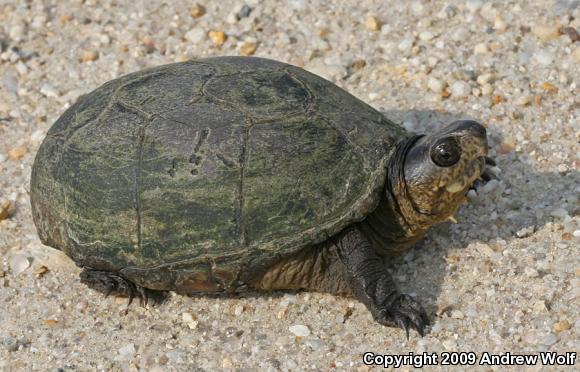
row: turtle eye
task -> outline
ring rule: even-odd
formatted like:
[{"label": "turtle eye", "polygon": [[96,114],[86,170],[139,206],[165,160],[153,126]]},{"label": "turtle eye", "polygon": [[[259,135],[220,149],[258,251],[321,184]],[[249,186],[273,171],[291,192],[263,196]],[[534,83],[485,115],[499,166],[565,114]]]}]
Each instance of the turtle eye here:
[{"label": "turtle eye", "polygon": [[434,146],[431,149],[431,157],[434,163],[439,166],[444,167],[449,167],[457,163],[461,156],[461,148],[455,139],[451,138],[445,138],[436,142]]}]

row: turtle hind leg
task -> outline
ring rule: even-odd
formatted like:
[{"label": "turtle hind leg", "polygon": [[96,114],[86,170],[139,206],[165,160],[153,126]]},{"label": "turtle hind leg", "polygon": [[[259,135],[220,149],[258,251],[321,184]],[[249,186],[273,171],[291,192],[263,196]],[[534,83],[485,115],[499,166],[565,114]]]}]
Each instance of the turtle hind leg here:
[{"label": "turtle hind leg", "polygon": [[80,280],[89,287],[106,295],[115,294],[128,297],[130,306],[134,298],[138,298],[142,306],[146,306],[151,297],[156,302],[162,302],[165,298],[165,293],[162,291],[155,291],[138,285],[116,273],[108,271],[102,271],[89,268],[84,268],[80,275]]}]

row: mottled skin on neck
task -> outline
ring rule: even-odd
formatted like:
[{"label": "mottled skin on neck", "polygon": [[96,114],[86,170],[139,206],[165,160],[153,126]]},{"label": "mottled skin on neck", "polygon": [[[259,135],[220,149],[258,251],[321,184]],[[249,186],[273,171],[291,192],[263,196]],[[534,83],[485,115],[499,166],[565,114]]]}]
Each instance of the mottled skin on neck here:
[{"label": "mottled skin on neck", "polygon": [[[373,246],[385,256],[394,256],[399,255],[423,237],[427,230],[434,224],[445,221],[454,215],[465,199],[465,195],[475,180],[479,178],[484,170],[487,151],[487,143],[485,129],[480,126],[474,126],[472,121],[460,121],[452,124],[433,134],[425,136],[414,136],[402,141],[397,146],[388,164],[388,175],[382,199],[378,207],[361,225],[362,230]],[[437,165],[432,161],[430,149],[443,138],[451,138],[461,146],[461,156],[456,164],[445,168]]]}]

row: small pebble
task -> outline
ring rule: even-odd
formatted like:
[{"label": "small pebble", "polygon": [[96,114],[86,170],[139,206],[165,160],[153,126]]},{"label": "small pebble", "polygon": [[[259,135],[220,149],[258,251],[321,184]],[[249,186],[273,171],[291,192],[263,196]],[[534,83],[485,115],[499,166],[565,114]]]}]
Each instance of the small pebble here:
[{"label": "small pebble", "polygon": [[497,16],[495,19],[494,24],[494,29],[497,31],[501,32],[505,32],[507,29],[507,23],[501,17]]},{"label": "small pebble", "polygon": [[213,30],[209,32],[209,36],[213,43],[220,46],[223,45],[226,39],[226,35],[223,31],[219,31]]},{"label": "small pebble", "polygon": [[84,62],[91,62],[97,60],[99,56],[99,54],[97,51],[91,50],[87,50],[89,51],[84,51],[81,56],[81,61]]},{"label": "small pebble", "polygon": [[540,300],[540,301],[535,302],[532,307],[532,310],[537,314],[545,312],[548,310],[544,301]]},{"label": "small pebble", "polygon": [[429,41],[433,39],[434,38],[434,34],[432,32],[428,31],[424,31],[419,34],[419,39],[423,41]]},{"label": "small pebble", "polygon": [[15,147],[8,151],[7,156],[8,160],[18,160],[22,158],[27,152],[28,150],[26,145],[22,143],[22,145]]},{"label": "small pebble", "polygon": [[546,50],[538,50],[534,55],[535,58],[538,63],[545,66],[552,64],[553,60],[553,54]]},{"label": "small pebble", "polygon": [[493,80],[494,76],[494,74],[490,73],[485,73],[485,74],[478,75],[476,80],[478,84],[483,86],[484,85],[489,83]]},{"label": "small pebble", "polygon": [[144,48],[146,53],[150,54],[155,52],[156,50],[155,43],[153,39],[149,37],[145,37],[142,41],[142,44]]},{"label": "small pebble", "polygon": [[470,86],[467,82],[463,81],[456,81],[452,84],[451,89],[451,95],[455,97],[461,98],[466,97],[470,94],[471,90]]},{"label": "small pebble", "polygon": [[244,312],[244,306],[242,305],[236,305],[234,309],[234,315],[239,316]]},{"label": "small pebble", "polygon": [[35,270],[35,274],[37,278],[41,278],[49,271],[48,267],[47,267],[43,265],[39,265]]},{"label": "small pebble", "polygon": [[517,98],[514,102],[516,105],[521,106],[526,106],[530,104],[532,100],[532,99],[530,96],[526,95],[525,96],[521,96]]},{"label": "small pebble", "polygon": [[202,5],[195,3],[190,9],[190,16],[193,18],[198,18],[202,17],[205,13],[206,12],[205,7],[202,6]]},{"label": "small pebble", "polygon": [[527,277],[533,278],[538,277],[539,274],[537,270],[531,267],[526,267],[524,270],[525,273]]},{"label": "small pebble", "polygon": [[78,302],[75,307],[77,311],[81,312],[82,313],[86,312],[87,308],[88,308],[88,304],[86,301],[82,300]]},{"label": "small pebble", "polygon": [[365,22],[367,29],[368,29],[372,31],[380,31],[382,24],[380,20],[374,16],[368,16],[366,20],[366,24]]},{"label": "small pebble", "polygon": [[488,83],[486,83],[481,87],[481,91],[482,95],[490,95],[492,94],[494,90],[492,85]]},{"label": "small pebble", "polygon": [[249,56],[254,54],[257,49],[257,43],[253,42],[244,42],[240,48],[240,55],[245,56]]},{"label": "small pebble", "polygon": [[191,329],[196,329],[198,325],[198,322],[195,317],[192,313],[185,312],[183,313],[182,314],[182,321]]},{"label": "small pebble", "polygon": [[498,154],[508,154],[516,149],[516,144],[513,138],[509,137],[504,137],[503,141],[502,141],[497,150]]},{"label": "small pebble", "polygon": [[0,221],[7,219],[10,215],[12,207],[12,203],[8,200],[0,200]]},{"label": "small pebble", "polygon": [[281,309],[283,310],[279,310],[276,316],[278,320],[279,319],[284,319],[286,316],[288,312],[287,309]]},{"label": "small pebble", "polygon": [[484,1],[482,0],[467,0],[465,4],[466,8],[472,13],[474,13],[480,10],[484,4]]},{"label": "small pebble", "polygon": [[23,272],[29,268],[30,266],[30,260],[25,255],[21,254],[16,254],[10,258],[9,263],[11,269],[13,274],[17,275]]},{"label": "small pebble", "polygon": [[474,48],[474,53],[477,54],[484,54],[488,52],[490,52],[486,43],[478,43]]},{"label": "small pebble", "polygon": [[565,85],[567,84],[569,80],[567,75],[563,72],[562,71],[559,75],[558,79],[560,83]]},{"label": "small pebble", "polygon": [[579,236],[580,238],[580,230],[576,230],[573,232],[573,236],[578,238]]},{"label": "small pebble", "polygon": [[559,89],[553,84],[549,82],[546,82],[542,83],[542,89],[550,93],[558,93]]},{"label": "small pebble", "polygon": [[580,46],[578,47],[574,50],[573,55],[574,59],[579,63],[580,63]]},{"label": "small pebble", "polygon": [[542,41],[547,41],[558,38],[560,34],[559,30],[561,25],[550,25],[538,24],[531,28],[531,32]]},{"label": "small pebble", "polygon": [[414,38],[406,37],[408,38],[404,38],[398,45],[398,49],[401,51],[406,51],[412,48],[414,40],[412,39]]},{"label": "small pebble", "polygon": [[46,83],[42,85],[40,89],[40,93],[47,97],[52,97],[54,98],[59,97],[60,94],[58,93],[54,87],[47,83]]},{"label": "small pebble", "polygon": [[495,252],[490,246],[484,243],[478,243],[476,246],[476,248],[480,253],[488,256],[492,256]]},{"label": "small pebble", "polygon": [[239,21],[239,17],[238,13],[232,12],[228,14],[226,18],[226,22],[230,24],[234,24],[238,22]]},{"label": "small pebble", "polygon": [[432,91],[436,93],[440,93],[444,90],[446,86],[445,82],[439,79],[432,77],[430,77],[427,82],[428,88]]},{"label": "small pebble", "polygon": [[559,333],[570,329],[571,328],[571,324],[566,320],[562,320],[564,321],[556,322],[553,326],[553,328],[554,332]]},{"label": "small pebble", "polygon": [[442,19],[455,17],[458,13],[458,8],[454,5],[446,5],[441,11],[438,15],[438,17]]},{"label": "small pebble", "polygon": [[307,326],[301,325],[293,325],[289,327],[290,332],[299,337],[306,337],[310,335],[310,330]]},{"label": "small pebble", "polygon": [[231,369],[233,368],[233,364],[231,360],[228,358],[224,358],[221,364],[222,368],[227,369]]},{"label": "small pebble", "polygon": [[251,13],[252,12],[252,8],[249,6],[245,4],[244,4],[240,10],[238,14],[240,19],[248,17]]},{"label": "small pebble", "polygon": [[39,129],[32,133],[32,135],[30,136],[30,140],[33,144],[37,145],[40,144],[45,137],[45,131],[41,129]]},{"label": "small pebble", "polygon": [[134,355],[136,351],[135,347],[133,343],[130,343],[120,348],[119,349],[118,351],[119,355],[125,359],[129,359]]},{"label": "small pebble", "polygon": [[562,30],[562,32],[570,38],[573,43],[579,41],[580,41],[580,34],[575,27],[564,27]]},{"label": "small pebble", "polygon": [[425,8],[421,2],[411,2],[410,7],[413,13],[417,15],[422,15],[425,10]]},{"label": "small pebble", "polygon": [[207,34],[206,31],[200,28],[196,28],[189,31],[184,35],[185,39],[193,43],[199,43],[203,41],[206,37]]}]

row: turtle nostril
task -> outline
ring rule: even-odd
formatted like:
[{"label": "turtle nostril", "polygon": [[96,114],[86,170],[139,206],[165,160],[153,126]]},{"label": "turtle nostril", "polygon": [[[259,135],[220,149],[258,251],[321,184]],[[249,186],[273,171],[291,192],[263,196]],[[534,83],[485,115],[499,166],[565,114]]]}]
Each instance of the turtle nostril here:
[{"label": "turtle nostril", "polygon": [[475,124],[478,124],[473,127],[475,132],[479,134],[481,138],[486,138],[487,134],[486,132],[486,128],[482,125],[478,123]]},{"label": "turtle nostril", "polygon": [[468,132],[472,134],[481,138],[486,138],[486,129],[483,125],[478,122],[474,120],[459,120],[454,122],[456,130]]},{"label": "turtle nostril", "polygon": [[470,126],[471,131],[483,138],[487,137],[486,136],[486,129],[484,126],[477,122],[473,121]]}]

